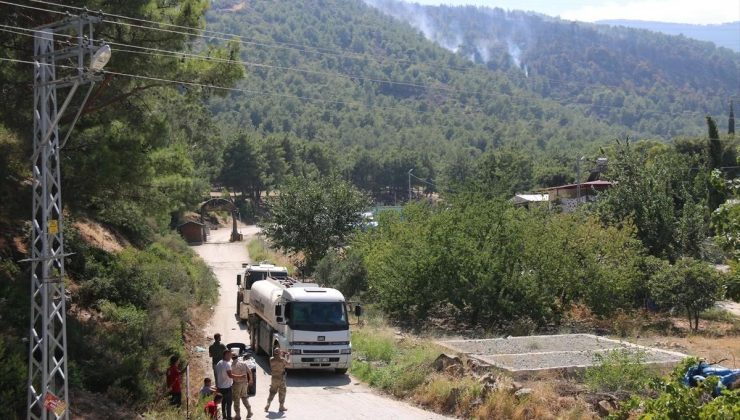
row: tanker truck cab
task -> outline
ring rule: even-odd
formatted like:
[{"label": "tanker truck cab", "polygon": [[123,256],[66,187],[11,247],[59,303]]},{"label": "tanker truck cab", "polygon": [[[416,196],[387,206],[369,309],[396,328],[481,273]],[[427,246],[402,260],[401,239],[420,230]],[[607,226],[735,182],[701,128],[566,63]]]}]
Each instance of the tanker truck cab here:
[{"label": "tanker truck cab", "polygon": [[[338,290],[319,287],[314,284],[294,283],[270,279],[257,282],[252,286],[250,305],[255,313],[249,320],[253,349],[270,354],[276,346],[289,353],[288,368],[297,369],[334,369],[339,373],[345,373],[350,366],[351,358],[351,345],[348,313],[344,297]],[[354,312],[359,315],[361,310],[358,306]]]},{"label": "tanker truck cab", "polygon": [[235,310],[238,321],[242,322],[247,320],[249,316],[249,295],[253,284],[258,281],[270,278],[280,280],[288,279],[288,271],[286,267],[278,266],[264,262],[257,264],[241,264],[245,269],[242,274],[237,275],[237,283],[238,289]]}]

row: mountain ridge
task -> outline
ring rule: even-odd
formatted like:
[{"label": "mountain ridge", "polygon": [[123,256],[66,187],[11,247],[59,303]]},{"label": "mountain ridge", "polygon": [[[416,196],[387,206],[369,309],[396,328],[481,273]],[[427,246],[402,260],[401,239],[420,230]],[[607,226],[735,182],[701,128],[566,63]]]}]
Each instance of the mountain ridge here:
[{"label": "mountain ridge", "polygon": [[609,19],[593,22],[597,24],[628,27],[638,29],[643,29],[677,36],[682,35],[686,37],[714,43],[716,46],[730,49],[736,52],[740,52],[740,21],[729,22],[718,24],[708,24],[704,25],[680,23],[638,20],[624,19]]}]

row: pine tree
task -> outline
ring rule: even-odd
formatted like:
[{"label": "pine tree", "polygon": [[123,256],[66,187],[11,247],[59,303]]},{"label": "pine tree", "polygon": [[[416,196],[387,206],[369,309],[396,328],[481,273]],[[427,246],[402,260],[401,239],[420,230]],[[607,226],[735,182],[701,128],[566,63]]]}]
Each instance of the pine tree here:
[{"label": "pine tree", "polygon": [[706,119],[708,128],[709,148],[709,161],[711,169],[718,169],[722,164],[722,147],[720,141],[719,132],[716,123],[711,116],[707,116]]},{"label": "pine tree", "polygon": [[735,122],[733,105],[733,101],[730,101],[730,109],[728,125],[728,134],[733,135],[734,137],[735,129]]}]

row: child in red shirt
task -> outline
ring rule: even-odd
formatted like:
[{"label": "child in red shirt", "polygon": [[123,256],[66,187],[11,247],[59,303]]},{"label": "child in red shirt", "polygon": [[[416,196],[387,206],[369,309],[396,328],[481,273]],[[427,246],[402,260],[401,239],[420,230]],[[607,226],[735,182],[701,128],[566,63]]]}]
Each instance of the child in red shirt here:
[{"label": "child in red shirt", "polygon": [[218,415],[219,407],[221,403],[223,396],[217,392],[214,396],[213,400],[209,401],[205,406],[204,411],[208,415],[210,419],[218,420],[219,416]]}]

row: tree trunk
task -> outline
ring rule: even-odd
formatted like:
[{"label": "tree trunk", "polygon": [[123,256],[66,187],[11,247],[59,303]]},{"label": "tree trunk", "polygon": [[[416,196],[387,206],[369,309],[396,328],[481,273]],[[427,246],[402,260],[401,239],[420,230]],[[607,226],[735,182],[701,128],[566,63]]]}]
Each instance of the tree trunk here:
[{"label": "tree trunk", "polygon": [[694,314],[695,322],[695,326],[694,331],[698,331],[699,325],[699,310],[695,310]]}]

